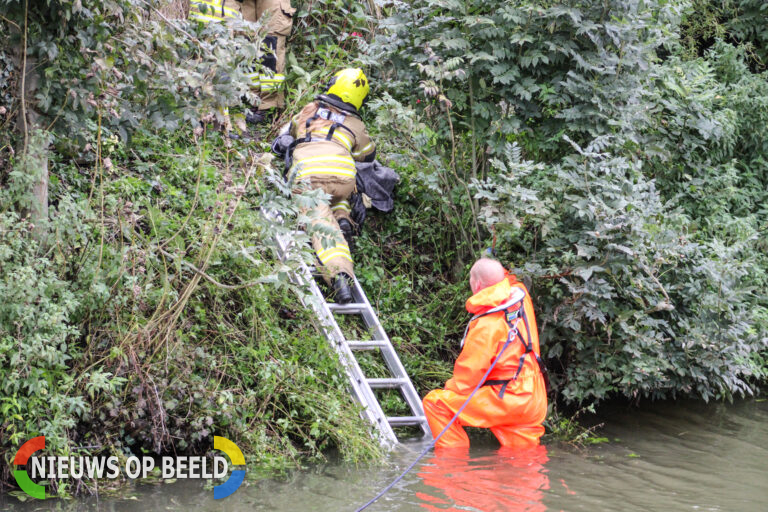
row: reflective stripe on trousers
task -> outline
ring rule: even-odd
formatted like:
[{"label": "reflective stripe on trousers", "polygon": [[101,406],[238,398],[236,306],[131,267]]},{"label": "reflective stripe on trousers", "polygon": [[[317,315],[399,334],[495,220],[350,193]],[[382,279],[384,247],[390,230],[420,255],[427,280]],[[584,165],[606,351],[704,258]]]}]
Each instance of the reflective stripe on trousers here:
[{"label": "reflective stripe on trousers", "polygon": [[296,179],[301,179],[311,175],[321,175],[336,176],[354,178],[356,174],[355,164],[351,157],[339,155],[324,155],[322,156],[308,157],[295,160],[293,166],[297,170]]},{"label": "reflective stripe on trousers", "polygon": [[348,213],[352,212],[351,211],[351,207],[348,201],[344,200],[332,205],[331,206],[332,211],[336,212],[337,211],[344,211]]},{"label": "reflective stripe on trousers", "polygon": [[190,11],[189,18],[206,23],[214,21],[219,22],[229,19],[242,19],[241,13],[233,9],[223,6],[223,0],[213,0],[209,1],[203,0],[190,0]]},{"label": "reflective stripe on trousers", "polygon": [[344,218],[349,220],[349,214],[343,207],[336,209],[337,205],[348,204],[348,199],[354,190],[355,184],[354,178],[340,176],[310,175],[299,183],[293,192],[298,192],[307,186],[312,189],[321,189],[330,195],[330,202],[323,201],[312,208],[311,214],[311,226],[324,226],[324,233],[314,232],[312,238],[312,244],[319,262],[319,270],[328,283],[340,272],[353,276],[354,272],[353,262],[348,245],[338,224],[338,219]]},{"label": "reflective stripe on trousers", "polygon": [[246,74],[250,82],[253,89],[257,89],[263,92],[272,92],[278,90],[285,81],[285,75],[281,74],[275,74],[272,76],[255,72]]},{"label": "reflective stripe on trousers", "polygon": [[345,242],[340,242],[332,247],[317,252],[318,259],[320,260],[323,265],[328,265],[334,258],[343,258],[350,262],[353,262],[348,244]]}]

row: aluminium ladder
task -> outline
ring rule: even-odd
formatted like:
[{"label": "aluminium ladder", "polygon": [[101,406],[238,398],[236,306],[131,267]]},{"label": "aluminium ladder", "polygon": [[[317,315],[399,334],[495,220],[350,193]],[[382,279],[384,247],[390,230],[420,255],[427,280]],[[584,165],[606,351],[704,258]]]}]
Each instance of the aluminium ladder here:
[{"label": "aluminium ladder", "polygon": [[[419,426],[425,438],[431,438],[431,432],[424,413],[421,400],[357,278],[353,278],[352,288],[353,302],[346,304],[328,303],[313,276],[310,267],[302,261],[298,270],[291,275],[291,281],[295,284],[309,289],[312,297],[300,299],[304,306],[311,308],[320,322],[321,329],[337,353],[349,379],[351,391],[359,403],[364,407],[363,414],[377,430],[380,443],[385,447],[392,448],[399,442],[392,427],[409,426]],[[383,358],[391,374],[391,378],[367,378],[361,369],[354,354],[358,351],[380,349]],[[410,416],[385,416],[373,389],[398,389],[412,412]],[[335,319],[333,314],[359,315],[368,329],[372,331],[373,339],[364,341],[346,339]],[[286,234],[276,236],[278,257],[282,261],[286,260],[293,245],[294,236]],[[265,215],[272,221],[280,222],[280,216],[264,211]]]}]

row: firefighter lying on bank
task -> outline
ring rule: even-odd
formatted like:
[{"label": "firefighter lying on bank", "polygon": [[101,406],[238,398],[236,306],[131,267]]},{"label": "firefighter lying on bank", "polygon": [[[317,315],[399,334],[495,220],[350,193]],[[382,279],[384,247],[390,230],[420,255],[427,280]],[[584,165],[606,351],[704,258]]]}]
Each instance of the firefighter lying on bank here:
[{"label": "firefighter lying on bank", "polygon": [[[424,408],[433,436],[438,435],[467,400],[497,356],[510,334],[516,334],[484,382],[457,419],[436,443],[436,448],[469,447],[469,440],[462,426],[489,428],[504,447],[525,448],[536,446],[545,429],[542,425],[547,409],[547,398],[544,369],[540,361],[538,332],[532,302],[524,284],[517,281],[515,276],[507,273],[499,262],[483,257],[473,265],[470,274],[470,286],[473,294],[466,302],[466,309],[475,316],[470,320],[460,354],[455,363],[453,377],[446,382],[444,389],[431,391],[423,400]],[[525,293],[522,310],[510,301],[517,288]]]},{"label": "firefighter lying on bank", "polygon": [[369,91],[369,82],[361,69],[347,68],[334,74],[328,84],[325,92],[303,108],[291,121],[290,131],[295,140],[288,152],[292,162],[288,176],[294,178],[294,188],[321,189],[331,196],[330,203],[320,203],[312,212],[313,224],[321,224],[332,229],[335,235],[329,242],[317,235],[313,236],[313,247],[320,263],[323,276],[333,289],[336,301],[343,304],[351,302],[352,296],[350,284],[354,271],[349,245],[354,229],[350,214],[349,196],[355,191],[355,161],[370,162],[375,159],[375,145],[369,136],[358,112]]}]

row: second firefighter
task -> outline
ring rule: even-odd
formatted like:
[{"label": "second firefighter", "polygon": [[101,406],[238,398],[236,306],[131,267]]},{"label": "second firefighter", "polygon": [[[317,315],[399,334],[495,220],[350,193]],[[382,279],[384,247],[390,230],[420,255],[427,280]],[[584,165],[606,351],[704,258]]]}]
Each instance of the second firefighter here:
[{"label": "second firefighter", "polygon": [[312,210],[313,225],[322,224],[336,234],[330,239],[317,235],[313,236],[313,247],[321,266],[322,275],[333,288],[336,301],[343,304],[352,301],[351,280],[354,273],[349,243],[354,231],[349,199],[355,188],[355,161],[368,162],[375,160],[375,145],[369,136],[358,111],[369,91],[368,79],[360,68],[347,68],[334,74],[326,87],[326,91],[304,107],[292,120],[290,131],[296,140],[292,149],[290,175],[295,180],[295,185],[324,190],[330,197],[330,201],[321,203]]}]

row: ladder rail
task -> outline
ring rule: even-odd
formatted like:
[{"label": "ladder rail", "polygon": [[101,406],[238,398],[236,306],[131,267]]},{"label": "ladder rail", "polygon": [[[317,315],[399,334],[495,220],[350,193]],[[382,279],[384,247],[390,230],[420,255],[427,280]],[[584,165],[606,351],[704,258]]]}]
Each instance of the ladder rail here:
[{"label": "ladder rail", "polygon": [[[339,356],[341,364],[345,367],[350,378],[350,384],[358,401],[364,408],[364,412],[372,424],[377,427],[382,444],[393,446],[397,444],[397,438],[373,391],[367,382],[365,376],[333,316],[324,301],[319,308],[314,308],[319,318],[321,326]],[[311,279],[310,287],[317,288],[317,292],[321,293],[316,283]]]},{"label": "ladder rail", "polygon": [[[363,304],[367,310],[362,316],[367,327],[374,329],[374,336],[377,341],[384,341],[387,346],[381,348],[382,355],[393,376],[405,380],[401,390],[403,397],[413,412],[413,416],[425,417],[421,398],[418,394],[391,342],[357,278],[354,278],[353,296]],[[421,425],[424,436],[431,436],[431,431],[425,418]]]},{"label": "ladder rail", "polygon": [[[328,303],[312,275],[312,271],[305,261],[301,261],[297,270],[290,275],[291,282],[304,289],[308,289],[310,295],[300,296],[300,302],[314,312],[319,327],[338,355],[341,364],[348,376],[351,390],[355,398],[363,406],[362,415],[376,428],[379,441],[385,448],[391,448],[399,442],[392,426],[419,425],[425,437],[431,437],[431,432],[423,410],[422,402],[381,323],[358,280],[354,277],[352,291],[356,303],[347,305]],[[379,348],[392,377],[391,379],[366,379],[352,350],[369,350]],[[374,339],[366,341],[347,341],[334,316],[334,312],[361,316],[367,328],[373,332]],[[412,412],[410,416],[386,416],[373,389],[398,389]],[[296,244],[296,235],[304,232],[292,232],[276,235],[277,254],[280,261],[285,261]],[[278,223],[282,221],[281,215],[264,209],[264,214],[268,219]]]},{"label": "ladder rail", "polygon": [[[397,438],[373,391],[366,381],[364,374],[346,341],[326,302],[318,285],[312,277],[311,272],[305,263],[301,262],[299,271],[292,274],[293,282],[302,287],[308,287],[314,300],[309,301],[302,297],[300,299],[303,305],[312,309],[319,323],[320,328],[335,350],[343,367],[348,375],[351,388],[356,399],[363,407],[363,414],[376,428],[381,444],[390,448],[397,444]],[[290,243],[280,246],[283,252],[281,259],[286,258]]]}]

